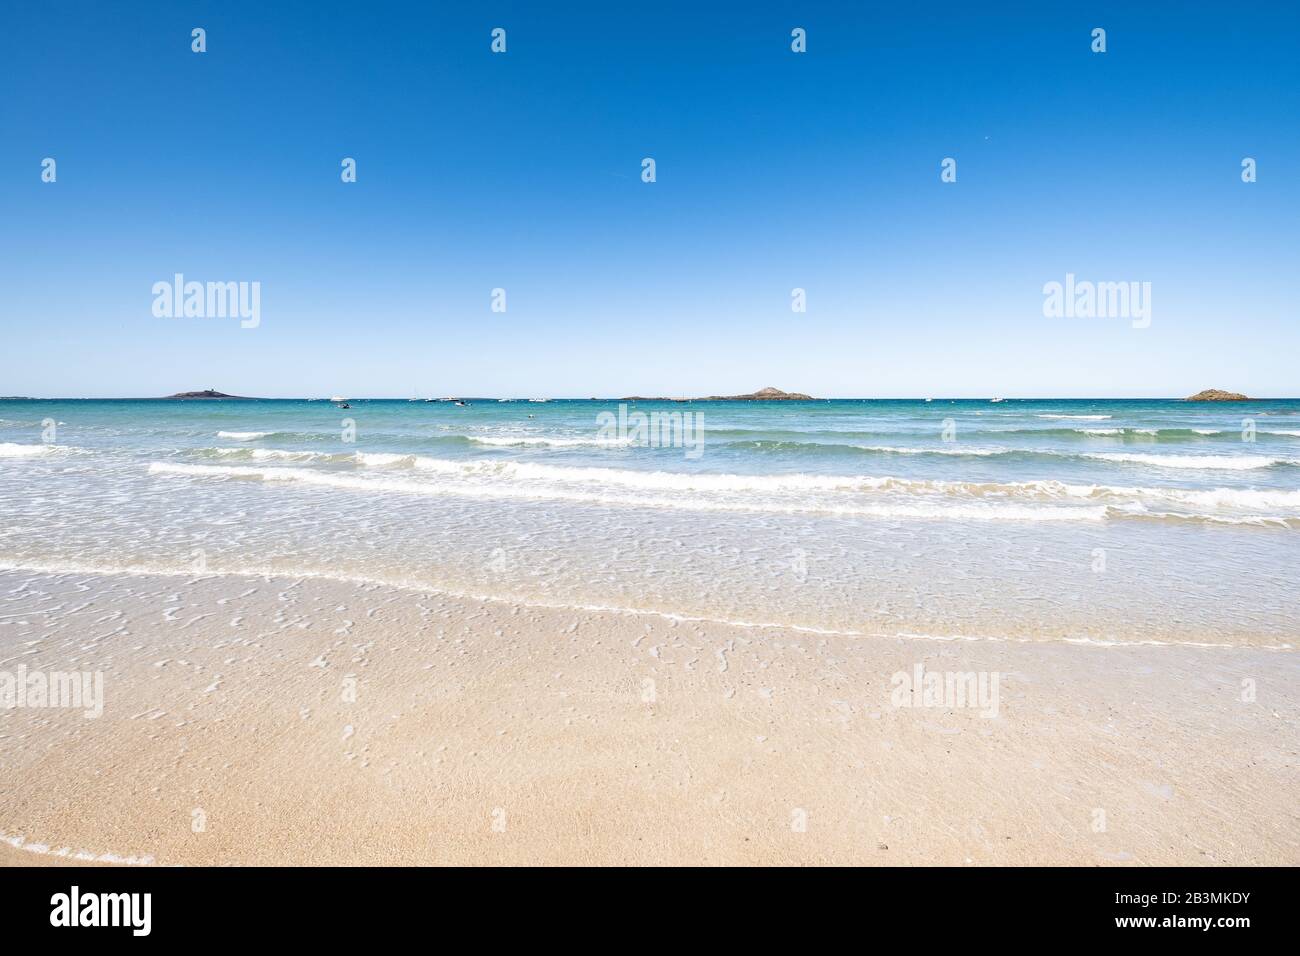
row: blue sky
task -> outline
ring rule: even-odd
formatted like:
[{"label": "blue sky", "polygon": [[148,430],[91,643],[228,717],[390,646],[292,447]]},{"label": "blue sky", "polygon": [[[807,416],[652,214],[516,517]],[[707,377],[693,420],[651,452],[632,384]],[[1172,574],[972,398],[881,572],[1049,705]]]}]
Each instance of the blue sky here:
[{"label": "blue sky", "polygon": [[[440,4],[220,3],[8,5],[0,29],[7,83],[0,95],[1,394],[132,397],[207,387],[262,396],[715,394],[773,385],[823,396],[1175,396],[1212,386],[1277,397],[1299,394],[1300,14],[1294,4],[1066,3],[900,5],[867,3]],[[151,286],[179,271],[192,280],[261,282],[261,326],[247,330],[231,319],[155,318]],[[1065,278],[1152,283],[1152,320],[1044,318],[1042,286]],[[790,52],[791,28],[807,29],[808,53]],[[358,182],[340,183],[341,158],[357,159]],[[507,54],[490,53],[492,28],[507,29]],[[939,181],[942,158],[958,160],[957,183]],[[1257,159],[1258,183],[1241,183],[1240,161]],[[190,30],[207,29],[207,53],[190,52]],[[1090,52],[1092,28],[1107,29],[1107,53]],[[58,182],[41,183],[42,158],[57,159]],[[642,157],[657,160],[657,183],[640,181]],[[790,311],[793,287],[807,289],[808,312]],[[507,289],[507,312],[489,309],[495,287]]]}]

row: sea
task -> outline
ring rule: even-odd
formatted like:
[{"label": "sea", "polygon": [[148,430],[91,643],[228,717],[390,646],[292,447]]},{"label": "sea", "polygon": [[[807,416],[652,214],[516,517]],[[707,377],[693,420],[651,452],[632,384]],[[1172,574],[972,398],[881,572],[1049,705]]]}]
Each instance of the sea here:
[{"label": "sea", "polygon": [[469,398],[460,400],[258,400],[0,400],[0,570],[64,573],[312,576],[513,602],[790,628],[814,641],[819,633],[932,641],[1054,641],[1109,647],[1134,643],[1293,648],[1300,625],[1300,399],[1218,403],[1175,400],[936,399],[714,402]]}]

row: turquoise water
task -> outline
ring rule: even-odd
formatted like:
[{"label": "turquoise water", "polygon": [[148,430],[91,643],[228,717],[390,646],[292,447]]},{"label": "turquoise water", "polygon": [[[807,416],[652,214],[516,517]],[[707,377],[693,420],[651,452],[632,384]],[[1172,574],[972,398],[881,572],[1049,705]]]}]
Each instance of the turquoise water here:
[{"label": "turquoise water", "polygon": [[[344,410],[327,401],[0,401],[0,566],[312,573],[436,587],[542,603],[625,608],[871,634],[920,633],[988,638],[1289,643],[1296,629],[1295,572],[1300,526],[1300,401],[860,401],[709,403],[466,399],[468,403],[355,400]],[[653,431],[636,430],[638,414],[655,415]]]}]

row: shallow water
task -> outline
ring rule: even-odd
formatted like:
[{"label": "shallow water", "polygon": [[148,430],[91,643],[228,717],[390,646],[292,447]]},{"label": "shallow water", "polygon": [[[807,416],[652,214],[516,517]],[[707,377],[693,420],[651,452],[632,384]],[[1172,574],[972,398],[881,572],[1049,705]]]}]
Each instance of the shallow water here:
[{"label": "shallow water", "polygon": [[[1293,644],[1300,505],[1300,400],[1222,404],[1173,401],[842,401],[782,403],[684,403],[468,399],[469,404],[354,400],[346,411],[326,401],[0,401],[0,566],[304,573],[386,581],[543,603],[622,608],[868,634],[910,633],[995,639]],[[637,430],[637,413],[658,415],[651,434]]]}]

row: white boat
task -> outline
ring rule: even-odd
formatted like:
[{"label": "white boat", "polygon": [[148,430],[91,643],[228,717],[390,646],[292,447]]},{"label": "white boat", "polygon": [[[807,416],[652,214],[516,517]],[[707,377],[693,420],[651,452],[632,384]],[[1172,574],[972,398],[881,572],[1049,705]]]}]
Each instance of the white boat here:
[{"label": "white boat", "polygon": [[346,398],[339,396],[332,396],[330,399],[331,402],[336,403],[346,402],[348,400]]},{"label": "white boat", "polygon": [[1000,403],[1005,400],[999,397],[995,397],[990,400],[991,403]]}]

